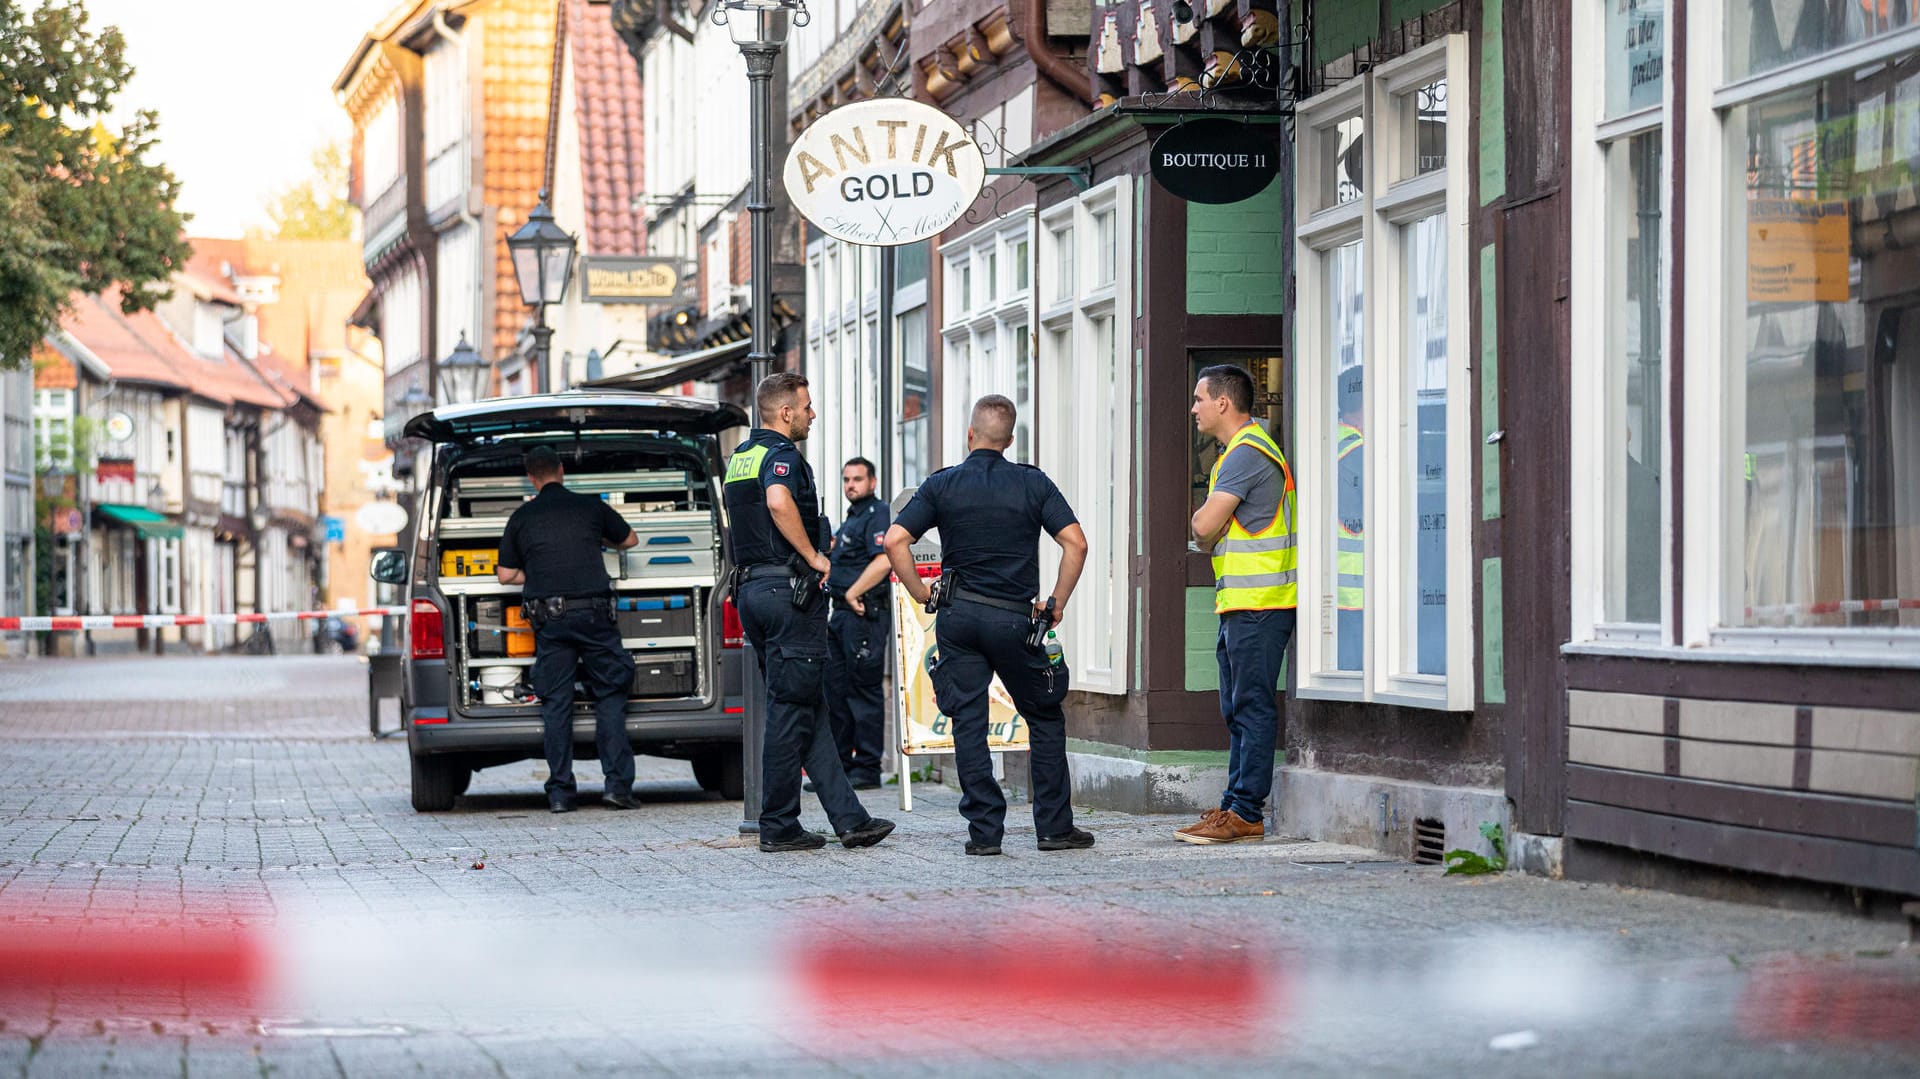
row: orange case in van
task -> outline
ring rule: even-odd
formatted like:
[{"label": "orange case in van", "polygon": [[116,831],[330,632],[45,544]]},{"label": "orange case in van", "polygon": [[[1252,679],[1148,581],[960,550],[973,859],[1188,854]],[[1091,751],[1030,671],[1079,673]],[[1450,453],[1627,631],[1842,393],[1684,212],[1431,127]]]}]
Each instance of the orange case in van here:
[{"label": "orange case in van", "polygon": [[[505,634],[506,642],[506,653],[508,657],[532,657],[535,653],[535,644],[533,632],[513,632]],[[506,606],[504,623],[509,627],[517,629],[526,629],[530,626],[520,605]]]}]

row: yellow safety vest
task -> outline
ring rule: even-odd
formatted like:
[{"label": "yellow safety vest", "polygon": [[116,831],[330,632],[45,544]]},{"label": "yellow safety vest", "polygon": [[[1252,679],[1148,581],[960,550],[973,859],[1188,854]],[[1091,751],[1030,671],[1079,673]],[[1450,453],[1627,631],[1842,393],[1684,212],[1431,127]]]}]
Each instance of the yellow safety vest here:
[{"label": "yellow safety vest", "polygon": [[1249,423],[1235,434],[1214,464],[1209,480],[1209,495],[1217,481],[1220,464],[1237,448],[1247,444],[1270,458],[1280,470],[1284,481],[1282,498],[1273,522],[1258,534],[1243,529],[1236,515],[1229,520],[1227,531],[1213,549],[1212,564],[1216,579],[1216,613],[1248,610],[1291,609],[1297,606],[1297,556],[1294,526],[1295,484],[1281,449],[1257,423]]},{"label": "yellow safety vest", "polygon": [[[1364,610],[1364,524],[1360,530],[1349,530],[1344,518],[1339,518],[1339,530],[1337,538],[1337,580],[1336,595],[1338,607],[1344,610]],[[1338,427],[1337,448],[1337,460],[1344,461],[1345,457],[1364,446],[1364,436],[1360,430],[1342,422]]]}]

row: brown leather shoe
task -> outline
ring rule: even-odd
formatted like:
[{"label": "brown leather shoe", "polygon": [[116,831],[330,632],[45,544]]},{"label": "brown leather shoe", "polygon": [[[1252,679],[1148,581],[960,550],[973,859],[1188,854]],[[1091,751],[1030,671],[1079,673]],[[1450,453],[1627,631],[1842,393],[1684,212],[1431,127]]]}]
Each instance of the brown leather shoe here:
[{"label": "brown leather shoe", "polygon": [[1177,830],[1177,834],[1189,834],[1211,824],[1217,816],[1227,811],[1217,808],[1207,810],[1198,821]]},{"label": "brown leather shoe", "polygon": [[1248,822],[1232,811],[1219,811],[1213,816],[1190,829],[1185,829],[1176,833],[1176,838],[1185,842],[1206,845],[1264,841],[1265,832],[1264,822]]}]

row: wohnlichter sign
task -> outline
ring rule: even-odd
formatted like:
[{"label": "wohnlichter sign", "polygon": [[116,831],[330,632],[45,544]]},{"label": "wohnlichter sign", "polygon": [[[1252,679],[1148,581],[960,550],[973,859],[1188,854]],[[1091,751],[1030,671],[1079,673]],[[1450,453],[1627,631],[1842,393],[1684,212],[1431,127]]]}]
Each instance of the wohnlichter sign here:
[{"label": "wohnlichter sign", "polygon": [[961,216],[978,195],[985,181],[985,161],[979,148],[956,120],[932,106],[904,99],[876,99],[845,105],[818,119],[795,140],[786,161],[782,180],[795,207],[824,233],[844,241],[869,246],[895,246],[917,242],[939,234]]}]

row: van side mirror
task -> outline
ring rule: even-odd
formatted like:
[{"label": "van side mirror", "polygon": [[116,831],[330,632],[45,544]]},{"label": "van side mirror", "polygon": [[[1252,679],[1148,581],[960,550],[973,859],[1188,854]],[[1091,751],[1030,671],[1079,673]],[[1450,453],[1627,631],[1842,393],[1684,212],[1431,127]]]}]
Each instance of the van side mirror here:
[{"label": "van side mirror", "polygon": [[407,583],[409,575],[406,552],[399,548],[378,548],[373,551],[370,569],[370,577],[377,582],[396,585],[403,585]]}]

